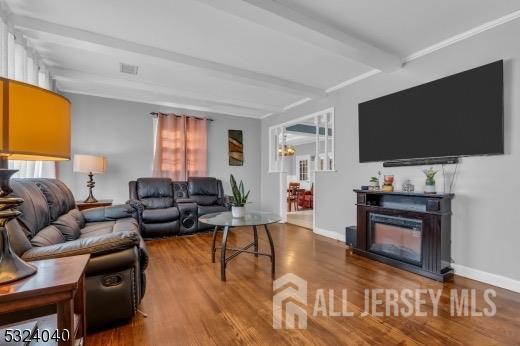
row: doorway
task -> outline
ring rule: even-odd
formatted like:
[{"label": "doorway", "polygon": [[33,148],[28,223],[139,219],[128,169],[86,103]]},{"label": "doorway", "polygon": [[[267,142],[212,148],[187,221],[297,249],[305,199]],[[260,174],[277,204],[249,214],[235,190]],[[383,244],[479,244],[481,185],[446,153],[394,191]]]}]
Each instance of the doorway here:
[{"label": "doorway", "polygon": [[283,221],[312,230],[315,230],[317,175],[321,172],[334,170],[334,108],[308,115],[270,128],[270,172],[280,174],[280,212]]}]

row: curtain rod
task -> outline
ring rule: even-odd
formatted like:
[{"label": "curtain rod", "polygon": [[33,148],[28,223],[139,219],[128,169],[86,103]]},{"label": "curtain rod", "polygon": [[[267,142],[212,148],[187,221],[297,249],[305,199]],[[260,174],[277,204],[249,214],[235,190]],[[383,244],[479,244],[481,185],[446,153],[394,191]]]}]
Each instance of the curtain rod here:
[{"label": "curtain rod", "polygon": [[[204,118],[193,116],[187,116],[186,114],[186,117],[201,120],[214,121],[213,119],[209,118]],[[172,114],[156,112],[151,112],[150,115],[155,116],[157,116],[161,114],[169,115],[173,115]],[[181,117],[181,115],[176,115],[174,116]]]}]

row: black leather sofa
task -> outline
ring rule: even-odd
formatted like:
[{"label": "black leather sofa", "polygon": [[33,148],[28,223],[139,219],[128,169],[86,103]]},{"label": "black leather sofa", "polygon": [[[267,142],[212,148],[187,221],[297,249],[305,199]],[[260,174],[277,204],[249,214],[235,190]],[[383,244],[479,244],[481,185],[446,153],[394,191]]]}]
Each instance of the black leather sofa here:
[{"label": "black leather sofa", "polygon": [[134,203],[141,203],[142,211],[139,216],[141,230],[143,237],[151,237],[188,234],[208,229],[210,226],[197,222],[200,216],[210,213],[227,211],[231,208],[226,201],[221,181],[211,177],[193,177],[185,181],[173,181],[168,178],[141,178],[129,182],[129,189],[130,201]]},{"label": "black leather sofa", "polygon": [[86,269],[86,294],[87,324],[89,328],[100,328],[111,322],[127,320],[134,316],[145,292],[146,284],[146,276],[145,272],[148,262],[148,255],[143,241],[139,234],[138,211],[129,204],[90,209],[80,212],[76,207],[73,195],[64,183],[55,179],[11,179],[13,195],[25,199],[20,208],[22,215],[8,223],[6,227],[9,233],[13,250],[22,258],[27,261],[39,260],[90,253],[91,257]]}]

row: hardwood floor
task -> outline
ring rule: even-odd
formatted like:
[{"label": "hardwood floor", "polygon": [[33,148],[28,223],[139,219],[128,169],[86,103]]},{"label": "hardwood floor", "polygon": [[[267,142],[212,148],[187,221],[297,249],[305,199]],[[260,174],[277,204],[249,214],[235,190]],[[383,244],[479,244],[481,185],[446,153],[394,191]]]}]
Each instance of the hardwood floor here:
[{"label": "hardwood floor", "polygon": [[308,210],[304,210],[292,212],[288,212],[287,215],[287,223],[305,228],[312,230],[313,228],[313,210],[311,209],[306,209]]},{"label": "hardwood floor", "polygon": [[[129,324],[89,335],[87,344],[104,346],[119,345],[202,345],[213,344],[224,345],[247,344],[320,344],[324,345],[347,344],[469,344],[474,345],[497,344],[520,344],[520,294],[459,277],[451,283],[444,284],[351,254],[349,249],[339,242],[315,235],[307,230],[295,226],[278,224],[271,227],[277,254],[277,277],[292,272],[308,281],[308,328],[301,330],[272,329],[272,288],[269,259],[243,253],[228,264],[227,282],[220,281],[219,263],[210,263],[210,234],[148,241],[151,259],[148,271],[148,288],[141,307],[150,317],[138,315]],[[369,315],[361,317],[360,312],[364,311],[364,290],[373,288],[410,289],[443,289],[437,317],[432,316],[432,301],[421,309],[430,315],[426,317],[380,317]],[[493,300],[498,308],[495,317],[450,317],[450,289],[475,288],[477,293],[476,306],[479,312],[487,306],[482,297],[483,289],[494,288],[498,294]],[[353,317],[312,316],[317,288],[334,289],[336,310],[341,310],[342,289],[348,289],[347,310],[355,313]],[[230,235],[229,244],[243,243],[252,239],[252,232],[246,229],[236,229]],[[266,238],[264,232],[260,232],[260,249],[266,249]]]}]

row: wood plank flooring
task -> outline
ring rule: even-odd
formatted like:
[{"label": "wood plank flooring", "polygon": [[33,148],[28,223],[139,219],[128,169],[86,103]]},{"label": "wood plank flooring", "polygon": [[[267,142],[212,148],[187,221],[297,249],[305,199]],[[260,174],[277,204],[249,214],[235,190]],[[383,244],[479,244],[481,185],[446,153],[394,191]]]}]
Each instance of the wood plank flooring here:
[{"label": "wood plank flooring", "polygon": [[[308,280],[308,319],[307,330],[272,329],[272,288],[269,259],[243,253],[228,264],[227,282],[220,282],[219,263],[210,263],[210,234],[154,240],[147,243],[150,253],[150,266],[148,270],[148,288],[141,307],[150,317],[137,315],[131,323],[89,335],[87,344],[104,346],[119,345],[232,345],[247,344],[294,345],[309,344],[328,345],[351,344],[364,345],[385,344],[466,344],[471,345],[520,344],[520,294],[495,287],[498,296],[492,300],[498,305],[495,317],[450,317],[450,289],[474,288],[477,292],[476,306],[480,312],[486,305],[482,298],[483,290],[494,287],[456,276],[453,283],[442,284],[353,254],[342,243],[318,236],[308,230],[295,226],[278,224],[271,227],[277,255],[277,277],[290,272]],[[364,290],[373,288],[412,289],[443,289],[437,318],[432,315],[432,304],[426,304],[423,310],[429,313],[428,317],[360,316],[360,312],[364,311]],[[347,302],[348,311],[354,312],[354,317],[312,316],[315,293],[317,288],[333,289],[337,310],[341,309],[342,288],[348,290]],[[253,234],[247,229],[235,229],[229,237],[229,244],[240,244],[250,240]],[[267,249],[266,236],[260,231],[260,248]]]}]

